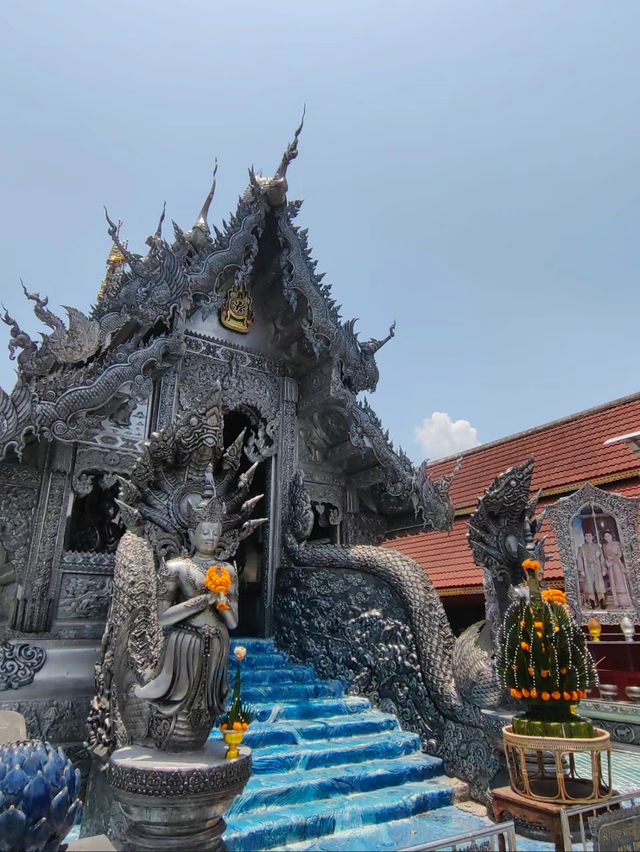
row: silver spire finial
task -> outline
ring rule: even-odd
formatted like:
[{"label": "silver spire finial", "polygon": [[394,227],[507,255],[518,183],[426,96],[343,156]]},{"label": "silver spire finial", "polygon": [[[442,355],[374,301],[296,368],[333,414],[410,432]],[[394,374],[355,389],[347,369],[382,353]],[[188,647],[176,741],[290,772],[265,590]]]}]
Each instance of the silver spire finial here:
[{"label": "silver spire finial", "polygon": [[214,196],[216,187],[216,178],[218,167],[217,156],[215,159],[212,186],[205,200],[202,208],[194,227],[199,227],[209,232],[209,228],[207,220],[210,205]]}]

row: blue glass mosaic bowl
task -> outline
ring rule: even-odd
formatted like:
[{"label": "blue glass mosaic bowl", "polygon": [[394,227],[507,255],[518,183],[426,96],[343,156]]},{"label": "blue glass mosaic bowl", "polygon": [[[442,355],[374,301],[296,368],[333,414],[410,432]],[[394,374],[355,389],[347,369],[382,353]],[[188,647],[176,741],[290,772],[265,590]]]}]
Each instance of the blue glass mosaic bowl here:
[{"label": "blue glass mosaic bowl", "polygon": [[56,749],[48,743],[37,740],[29,740],[0,745],[0,849],[7,852],[45,852],[55,852],[81,813],[81,803],[77,796],[79,792],[81,776],[60,748]]}]

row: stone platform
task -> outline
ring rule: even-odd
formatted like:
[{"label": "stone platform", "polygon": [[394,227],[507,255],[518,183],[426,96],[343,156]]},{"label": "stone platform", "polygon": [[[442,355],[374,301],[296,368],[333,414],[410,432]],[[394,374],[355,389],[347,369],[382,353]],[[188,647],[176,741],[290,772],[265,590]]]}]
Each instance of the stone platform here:
[{"label": "stone platform", "polygon": [[115,798],[119,803],[125,816],[127,848],[133,850],[216,850],[224,848],[221,837],[226,825],[222,815],[245,786],[251,772],[251,751],[241,747],[239,759],[225,760],[225,743],[208,741],[202,750],[196,752],[172,753],[134,746],[119,749],[112,754],[108,768],[108,780]]}]

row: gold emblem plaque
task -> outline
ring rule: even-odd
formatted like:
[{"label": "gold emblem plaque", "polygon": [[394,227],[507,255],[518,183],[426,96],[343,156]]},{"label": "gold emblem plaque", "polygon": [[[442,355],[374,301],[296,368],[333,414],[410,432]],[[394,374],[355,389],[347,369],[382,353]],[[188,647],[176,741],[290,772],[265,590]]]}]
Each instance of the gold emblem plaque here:
[{"label": "gold emblem plaque", "polygon": [[231,330],[242,333],[247,333],[254,320],[254,315],[251,309],[252,300],[244,283],[238,283],[229,289],[224,305],[221,310],[220,319],[222,325]]}]

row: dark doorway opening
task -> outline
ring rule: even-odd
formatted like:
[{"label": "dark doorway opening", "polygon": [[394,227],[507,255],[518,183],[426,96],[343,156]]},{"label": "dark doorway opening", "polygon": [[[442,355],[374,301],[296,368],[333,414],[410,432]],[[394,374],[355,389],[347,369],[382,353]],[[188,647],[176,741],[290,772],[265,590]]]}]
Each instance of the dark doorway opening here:
[{"label": "dark doorway opening", "polygon": [[[239,579],[239,624],[233,634],[244,636],[264,636],[265,617],[263,593],[265,564],[264,552],[265,538],[264,532],[267,523],[255,530],[247,539],[241,541],[233,560],[237,567]],[[256,422],[256,416],[241,410],[234,410],[224,415],[224,444],[228,447],[244,428],[250,429]],[[246,500],[259,495],[265,495],[255,508],[252,517],[266,517],[268,513],[268,499],[266,493],[266,467],[268,462],[262,462],[257,468]],[[251,465],[250,460],[243,454],[238,473],[246,471]]]},{"label": "dark doorway opening", "polygon": [[113,481],[113,476],[97,473],[91,473],[84,476],[85,493],[81,496],[75,496],[68,525],[65,542],[65,549],[80,552],[103,553],[115,553],[118,543],[125,530],[116,501],[119,490],[119,484]]}]

